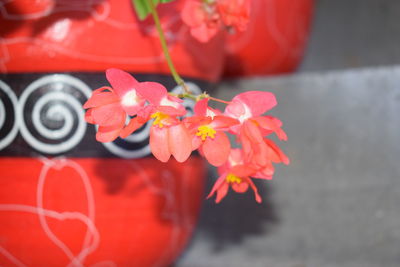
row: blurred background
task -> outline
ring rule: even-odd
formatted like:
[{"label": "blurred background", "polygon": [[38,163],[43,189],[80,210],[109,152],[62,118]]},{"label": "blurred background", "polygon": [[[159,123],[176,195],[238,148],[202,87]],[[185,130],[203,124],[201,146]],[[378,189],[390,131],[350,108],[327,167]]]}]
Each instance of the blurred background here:
[{"label": "blurred background", "polygon": [[[342,266],[359,267],[400,266],[400,50],[400,0],[317,0],[310,37],[303,61],[295,74],[231,80],[222,83],[218,91],[221,98],[228,98],[244,90],[269,90],[275,92],[279,105],[271,112],[282,119],[289,138],[287,143],[278,143],[291,159],[290,166],[278,166],[273,182],[257,183],[265,200],[258,206],[250,192],[244,196],[232,193],[217,206],[210,200],[204,202],[200,221],[192,243],[175,266],[183,267],[228,266],[316,267],[320,266],[337,267]],[[216,177],[216,173],[211,173],[209,177]],[[212,180],[206,188],[211,189]]]}]

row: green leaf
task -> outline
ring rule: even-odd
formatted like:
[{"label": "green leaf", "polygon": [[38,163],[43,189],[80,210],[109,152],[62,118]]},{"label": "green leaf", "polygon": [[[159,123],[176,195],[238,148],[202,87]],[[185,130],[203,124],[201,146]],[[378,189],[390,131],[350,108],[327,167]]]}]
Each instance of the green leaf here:
[{"label": "green leaf", "polygon": [[[147,17],[151,12],[151,10],[148,0],[132,0],[132,2],[135,8],[136,13],[139,19],[142,20],[146,19]],[[153,0],[154,6],[157,6],[159,0]]]},{"label": "green leaf", "polygon": [[[135,8],[136,13],[139,19],[142,20],[146,19],[147,17],[151,12],[151,10],[148,0],[132,0],[132,2]],[[175,0],[153,0],[154,5],[155,7],[160,3],[168,3],[173,1]]]}]

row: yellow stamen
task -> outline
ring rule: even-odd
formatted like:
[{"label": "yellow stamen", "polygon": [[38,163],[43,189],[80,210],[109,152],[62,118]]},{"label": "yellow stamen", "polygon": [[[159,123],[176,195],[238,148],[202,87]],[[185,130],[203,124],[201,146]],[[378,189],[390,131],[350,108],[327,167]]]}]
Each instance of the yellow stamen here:
[{"label": "yellow stamen", "polygon": [[238,184],[242,182],[242,178],[239,177],[233,174],[228,174],[226,178],[226,181],[229,183],[238,183]]},{"label": "yellow stamen", "polygon": [[213,139],[215,138],[216,131],[214,129],[207,125],[202,125],[198,127],[198,130],[196,134],[197,136],[201,137],[201,138],[204,142],[208,136],[209,137]]},{"label": "yellow stamen", "polygon": [[151,118],[155,119],[153,123],[153,125],[157,125],[159,128],[163,128],[164,126],[165,125],[161,122],[165,119],[169,118],[169,115],[164,113],[162,113],[158,111],[154,113],[151,116]]}]

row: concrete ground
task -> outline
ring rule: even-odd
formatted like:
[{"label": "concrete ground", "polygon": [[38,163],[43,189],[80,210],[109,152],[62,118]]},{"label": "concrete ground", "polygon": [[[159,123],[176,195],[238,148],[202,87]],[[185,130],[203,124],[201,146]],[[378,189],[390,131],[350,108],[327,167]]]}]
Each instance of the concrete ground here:
[{"label": "concrete ground", "polygon": [[[310,42],[303,64],[296,75],[231,81],[222,84],[219,93],[221,98],[228,98],[243,90],[266,90],[276,93],[279,104],[271,113],[282,119],[289,138],[288,142],[279,144],[292,160],[290,166],[279,166],[273,181],[257,183],[265,201],[260,205],[255,202],[251,193],[245,195],[231,194],[217,206],[211,201],[205,201],[197,231],[189,247],[174,266],[181,267],[238,266],[307,267],[391,267],[400,266],[400,0],[320,0],[317,4],[316,15]],[[211,171],[207,190],[217,175]]]},{"label": "concrete ground", "polygon": [[400,63],[400,1],[396,0],[315,0],[316,6],[314,21],[308,46],[303,63],[300,67],[299,72],[310,71],[324,71],[326,70],[391,65]]}]

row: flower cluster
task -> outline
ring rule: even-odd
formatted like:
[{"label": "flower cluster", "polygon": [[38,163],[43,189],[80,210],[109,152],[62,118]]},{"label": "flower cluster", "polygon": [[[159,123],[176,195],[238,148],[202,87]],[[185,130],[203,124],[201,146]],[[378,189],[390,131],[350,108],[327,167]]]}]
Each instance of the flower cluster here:
[{"label": "flower cluster", "polygon": [[230,32],[239,31],[243,31],[246,29],[250,14],[250,0],[187,0],[182,12],[182,19],[184,23],[190,27],[191,35],[201,42],[206,42],[216,35],[220,30],[225,28]]},{"label": "flower cluster", "polygon": [[[86,111],[86,122],[99,125],[96,139],[101,142],[110,142],[118,137],[125,138],[151,120],[150,137],[150,146],[152,154],[160,161],[167,162],[172,155],[178,162],[184,162],[194,150],[198,150],[201,155],[212,165],[217,167],[221,176],[217,180],[208,197],[215,195],[217,203],[227,194],[230,185],[234,191],[241,193],[247,191],[249,186],[254,190],[256,202],[261,202],[261,198],[251,178],[271,179],[274,172],[273,163],[281,163],[288,164],[289,160],[274,142],[265,136],[275,133],[279,139],[286,140],[287,136],[281,128],[282,122],[276,118],[262,115],[277,104],[274,94],[268,92],[254,91],[245,92],[234,97],[227,105],[224,111],[212,108],[208,105],[209,99],[214,99],[205,94],[194,97],[197,101],[194,108],[194,115],[190,117],[184,117],[187,111],[182,104],[182,99],[169,93],[163,85],[155,82],[139,82],[129,74],[119,69],[110,69],[105,73],[112,87],[103,87],[94,91],[91,97],[84,105]],[[240,148],[232,148],[227,134],[234,135]]]}]

